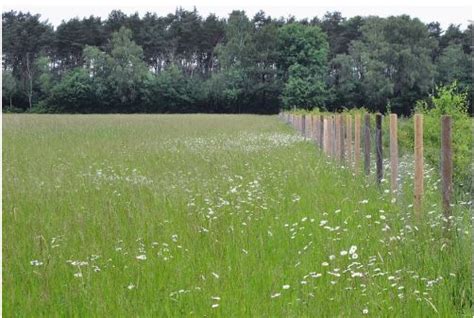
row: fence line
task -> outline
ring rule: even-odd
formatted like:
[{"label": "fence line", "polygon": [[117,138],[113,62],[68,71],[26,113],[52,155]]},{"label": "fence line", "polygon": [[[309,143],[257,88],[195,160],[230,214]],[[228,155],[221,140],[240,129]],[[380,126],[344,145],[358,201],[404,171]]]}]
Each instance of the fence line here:
[{"label": "fence line", "polygon": [[[363,145],[361,145],[361,114],[355,114],[353,126],[351,115],[332,114],[328,115],[301,115],[289,113],[281,113],[280,118],[301,132],[302,136],[311,139],[325,154],[340,163],[352,168],[358,175],[361,167],[361,153],[362,147],[364,152],[364,171],[366,175],[370,175],[371,138],[371,115],[367,113],[364,116]],[[452,117],[446,115],[441,117],[440,123],[441,127],[441,161],[440,165],[441,179],[441,191],[443,214],[450,221],[452,214],[453,175]],[[424,158],[423,153],[423,114],[414,114],[414,173],[413,206],[416,217],[422,216],[423,208],[424,182],[423,173]],[[399,193],[398,163],[398,119],[396,114],[390,114],[389,119],[390,187],[393,195]],[[376,171],[376,180],[379,185],[383,176],[382,114],[375,114],[375,139]]]}]

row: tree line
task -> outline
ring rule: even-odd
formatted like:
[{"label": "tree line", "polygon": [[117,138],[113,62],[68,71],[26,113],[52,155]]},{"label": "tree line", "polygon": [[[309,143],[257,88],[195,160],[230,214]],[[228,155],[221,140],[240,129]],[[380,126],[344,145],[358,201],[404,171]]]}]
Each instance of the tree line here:
[{"label": "tree line", "polygon": [[249,18],[244,11],[234,11],[226,18],[219,18],[213,14],[203,17],[195,10],[180,9],[163,17],[149,11],[141,17],[138,13],[127,15],[118,10],[112,11],[106,20],[93,16],[65,21],[55,28],[37,14],[12,11],[2,13],[3,40],[2,99],[4,111],[73,113],[154,112],[276,113],[281,108],[324,108],[329,111],[362,106],[374,111],[390,111],[402,114],[410,114],[417,100],[429,100],[437,86],[455,82],[472,97],[472,24],[463,30],[457,25],[451,25],[444,31],[437,22],[426,24],[407,15],[384,18],[374,16],[345,18],[338,12],[329,12],[321,18],[298,20],[292,17],[275,19],[261,11]]}]

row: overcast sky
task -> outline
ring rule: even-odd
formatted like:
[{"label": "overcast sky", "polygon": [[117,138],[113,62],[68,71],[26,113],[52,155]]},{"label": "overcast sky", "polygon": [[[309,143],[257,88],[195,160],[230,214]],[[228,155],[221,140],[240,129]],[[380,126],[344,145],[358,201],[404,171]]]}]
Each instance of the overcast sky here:
[{"label": "overcast sky", "polygon": [[447,28],[449,24],[460,24],[464,29],[472,19],[473,7],[469,1],[461,0],[442,1],[438,2],[434,0],[429,1],[387,0],[383,1],[384,5],[380,5],[381,1],[365,0],[354,2],[339,0],[315,0],[311,1],[301,0],[286,1],[286,3],[279,1],[250,0],[232,1],[222,1],[225,5],[212,5],[212,1],[208,0],[192,1],[188,0],[178,1],[161,0],[159,5],[155,5],[158,1],[140,0],[73,0],[64,5],[64,1],[52,0],[42,1],[42,5],[29,0],[6,0],[2,7],[3,11],[15,10],[28,11],[41,14],[43,20],[47,20],[55,26],[59,25],[62,20],[67,20],[74,17],[99,16],[105,19],[111,10],[119,9],[128,14],[137,12],[141,15],[148,11],[155,12],[159,15],[165,15],[174,11],[179,6],[192,11],[194,4],[201,16],[206,16],[210,13],[214,13],[220,17],[226,17],[233,9],[245,10],[250,17],[260,10],[264,10],[267,14],[273,17],[287,17],[292,15],[299,19],[303,18],[322,17],[326,11],[340,11],[344,17],[375,15],[384,17],[392,15],[408,14],[413,17],[417,17],[425,23],[439,21],[443,29]]}]

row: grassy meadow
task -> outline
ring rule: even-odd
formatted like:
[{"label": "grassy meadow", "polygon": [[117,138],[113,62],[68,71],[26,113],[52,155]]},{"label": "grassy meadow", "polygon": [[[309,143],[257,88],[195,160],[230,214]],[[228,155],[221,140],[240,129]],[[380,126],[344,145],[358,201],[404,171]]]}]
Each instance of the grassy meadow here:
[{"label": "grassy meadow", "polygon": [[425,174],[425,206],[423,216],[413,216],[411,187],[413,174],[412,159],[401,160],[400,178],[404,190],[395,199],[389,192],[389,180],[375,186],[374,175],[366,177],[325,157],[316,147],[274,116],[232,115],[3,115],[3,316],[8,317],[394,317],[471,317],[471,232],[469,204],[459,198],[454,207],[454,218],[447,223],[440,210],[439,179],[435,168],[427,166]]}]

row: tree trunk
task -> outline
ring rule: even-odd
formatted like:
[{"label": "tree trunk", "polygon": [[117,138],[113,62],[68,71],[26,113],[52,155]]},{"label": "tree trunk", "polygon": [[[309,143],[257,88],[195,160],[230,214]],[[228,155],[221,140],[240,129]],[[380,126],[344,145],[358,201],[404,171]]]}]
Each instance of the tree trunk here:
[{"label": "tree trunk", "polygon": [[27,74],[26,74],[28,78],[28,85],[26,93],[28,97],[29,107],[30,110],[32,107],[33,79],[32,69],[31,71],[30,53],[29,52],[26,54],[27,64]]}]

